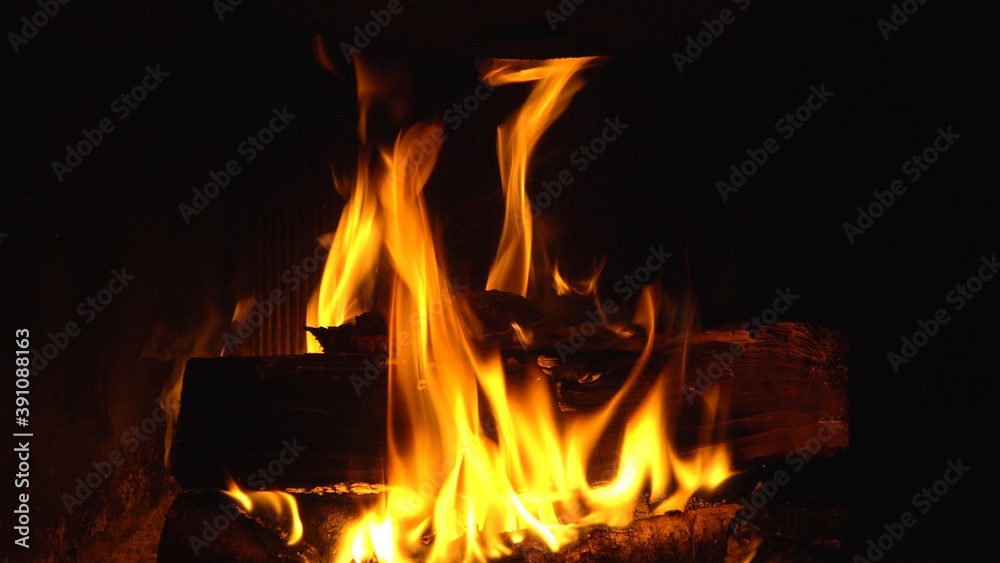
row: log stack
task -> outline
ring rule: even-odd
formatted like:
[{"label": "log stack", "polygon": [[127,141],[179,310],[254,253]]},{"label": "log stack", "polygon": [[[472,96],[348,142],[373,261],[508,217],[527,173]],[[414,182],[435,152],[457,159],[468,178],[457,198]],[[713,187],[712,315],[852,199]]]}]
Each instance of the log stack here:
[{"label": "log stack", "polygon": [[[171,511],[161,539],[160,562],[192,560],[188,539],[199,534],[206,517],[218,514],[221,492],[233,480],[244,489],[282,489],[296,494],[307,530],[301,545],[283,546],[278,528],[242,512],[198,560],[224,561],[321,560],[344,525],[358,516],[358,499],[383,492],[388,384],[384,338],[377,318],[364,321],[364,334],[335,333],[340,349],[296,356],[206,358],[189,360],[185,372],[179,420],[172,450],[172,473],[184,489]],[[667,403],[670,438],[682,454],[703,445],[691,437],[705,437],[704,397],[717,392],[721,409],[710,429],[713,442],[727,442],[735,464],[747,467],[781,459],[797,448],[807,447],[823,427],[837,429],[818,455],[831,456],[847,447],[849,440],[845,338],[836,331],[804,323],[777,323],[754,335],[731,325],[677,336],[655,336],[647,367],[626,397],[591,461],[591,474],[595,481],[614,469],[622,428],[661,372],[671,373]],[[623,529],[594,528],[555,555],[531,538],[515,546],[506,561],[744,561],[756,548],[755,525],[734,529],[731,525],[740,505],[726,503],[642,518]],[[603,328],[585,343],[566,352],[572,329],[534,326],[532,343],[523,346],[498,320],[488,337],[501,349],[508,385],[513,388],[542,377],[550,386],[560,421],[598,409],[618,392],[648,339],[639,331],[630,339]],[[744,483],[730,501],[750,492]]]},{"label": "log stack", "polygon": [[[387,379],[384,353],[329,353],[271,357],[230,357],[190,360],[185,371],[181,411],[172,453],[172,473],[184,488],[225,488],[230,477],[243,487],[256,488],[249,481],[291,444],[301,450],[294,462],[285,466],[279,475],[268,475],[268,488],[307,488],[345,482],[381,483],[385,458]],[[837,332],[801,323],[778,323],[754,340],[744,331],[726,327],[659,341],[646,370],[618,412],[617,427],[624,423],[662,369],[685,357],[684,376],[672,389],[667,408],[675,422],[675,438],[681,448],[698,446],[685,437],[701,435],[703,402],[699,394],[717,386],[725,409],[712,434],[730,445],[735,462],[782,456],[789,451],[806,444],[823,426],[836,425],[840,430],[823,450],[832,455],[848,445],[846,343]],[[511,386],[543,374],[549,381],[563,418],[600,407],[618,390],[639,354],[634,341],[626,341],[616,348],[581,349],[561,360],[554,346],[506,349],[504,365]],[[614,459],[618,439],[612,428],[600,445],[600,458]],[[716,380],[707,375],[729,361],[722,353],[736,344],[743,350]]]}]

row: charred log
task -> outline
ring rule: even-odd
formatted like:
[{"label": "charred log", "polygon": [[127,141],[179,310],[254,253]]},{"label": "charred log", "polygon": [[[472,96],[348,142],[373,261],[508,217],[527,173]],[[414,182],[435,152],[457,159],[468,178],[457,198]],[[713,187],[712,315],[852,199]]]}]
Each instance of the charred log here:
[{"label": "charred log", "polygon": [[[262,516],[247,512],[226,495],[217,491],[193,490],[180,493],[169,511],[160,540],[158,559],[161,563],[185,562],[194,560],[221,563],[239,562],[244,563],[283,561],[303,563],[326,560],[336,547],[341,535],[360,514],[359,504],[353,495],[297,495],[304,531],[302,539],[294,545],[287,545],[288,532],[269,515]],[[739,505],[723,504],[640,518],[624,528],[598,526],[585,530],[579,539],[555,553],[530,533],[520,544],[509,543],[510,554],[499,560],[506,563],[529,562],[625,561],[636,563],[678,561],[717,563],[744,559],[754,551],[753,526],[733,526]],[[414,560],[420,561],[425,554],[413,553]]]},{"label": "charred log", "polygon": [[[184,487],[226,488],[228,477],[247,488],[312,487],[352,481],[380,482],[384,473],[388,374],[385,353],[373,354],[309,354],[300,356],[194,359],[187,363],[180,418],[172,451],[172,473]],[[735,462],[782,456],[797,446],[804,446],[822,428],[837,429],[822,453],[834,453],[848,444],[846,369],[846,343],[834,331],[797,323],[778,323],[755,339],[740,330],[714,330],[688,335],[684,381],[674,384],[666,407],[673,420],[673,436],[682,451],[698,446],[686,437],[701,435],[704,402],[700,394],[716,388],[725,406],[712,438],[730,444]],[[634,342],[624,341],[618,349],[581,350],[561,360],[554,348],[504,351],[504,367],[512,389],[542,377],[552,388],[562,420],[603,405],[619,388],[638,355]],[[594,476],[613,468],[622,426],[664,367],[677,366],[684,355],[684,343],[677,339],[660,340],[646,370],[624,402],[591,463]],[[730,362],[722,353],[736,344],[743,350]],[[482,420],[488,434],[492,421]],[[728,363],[720,377],[711,377]]]}]

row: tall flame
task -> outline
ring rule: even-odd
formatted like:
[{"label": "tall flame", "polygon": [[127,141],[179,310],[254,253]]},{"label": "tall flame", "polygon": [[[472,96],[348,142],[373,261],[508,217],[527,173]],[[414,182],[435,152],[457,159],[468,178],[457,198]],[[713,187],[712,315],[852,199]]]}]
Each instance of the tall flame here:
[{"label": "tall flame", "polygon": [[[670,378],[680,375],[678,367],[664,368],[622,428],[620,452],[612,478],[592,484],[588,471],[603,435],[614,429],[617,414],[644,375],[654,347],[659,294],[648,287],[641,292],[634,322],[646,331],[646,344],[618,393],[601,410],[559,419],[545,374],[508,388],[499,351],[483,342],[480,324],[462,300],[454,300],[422,193],[437,161],[440,144],[434,141],[439,124],[419,123],[399,133],[392,150],[380,149],[366,174],[362,209],[379,224],[378,230],[353,229],[348,221],[338,252],[355,254],[329,258],[348,267],[353,260],[380,255],[394,275],[388,309],[390,350],[389,375],[387,493],[358,520],[342,531],[334,558],[337,563],[379,561],[481,561],[511,553],[512,546],[531,534],[555,552],[577,538],[587,526],[602,523],[619,527],[632,521],[635,501],[646,490],[662,509],[681,507],[697,489],[714,486],[729,474],[729,461],[723,446],[707,446],[686,457],[675,452],[667,438],[670,428],[666,408]],[[523,109],[500,129],[498,145],[507,203],[504,232],[488,287],[526,294],[530,251],[530,213],[524,189],[528,156],[542,134],[583,84],[573,76],[593,59],[571,59],[562,61],[524,62],[497,61],[485,77],[495,84],[538,81]],[[365,126],[359,123],[359,136],[365,140]],[[705,416],[715,417],[714,402]],[[488,432],[481,421],[493,419]]]},{"label": "tall flame", "polygon": [[[361,145],[353,181],[350,187],[333,176],[337,189],[347,200],[333,237],[319,288],[310,301],[307,317],[310,326],[337,326],[370,309],[374,302],[375,276],[381,248],[383,221],[379,211],[377,189],[373,184],[371,165],[373,146],[369,143],[367,130],[368,116],[374,104],[391,96],[397,84],[372,71],[361,59],[354,59],[357,72],[360,114],[358,134]],[[322,351],[316,340],[308,340],[307,351],[313,353]],[[401,103],[392,103],[392,109],[398,114]]]},{"label": "tall flame", "polygon": [[484,63],[483,76],[492,86],[524,82],[536,82],[523,106],[498,128],[497,147],[502,186],[506,200],[506,212],[499,247],[487,281],[487,289],[496,289],[526,296],[529,282],[532,241],[532,213],[526,187],[530,157],[541,136],[566,109],[574,95],[583,87],[583,81],[576,74],[596,61],[596,57],[586,57],[538,61],[510,60],[491,60]]},{"label": "tall flame", "polygon": [[[343,210],[338,227],[334,235],[317,296],[313,298],[307,317],[310,326],[332,326],[341,325],[367,310],[373,304],[374,275],[381,245],[382,219],[378,212],[376,196],[369,186],[367,158],[359,160],[354,189]],[[319,345],[310,340],[308,352],[319,352]]]}]

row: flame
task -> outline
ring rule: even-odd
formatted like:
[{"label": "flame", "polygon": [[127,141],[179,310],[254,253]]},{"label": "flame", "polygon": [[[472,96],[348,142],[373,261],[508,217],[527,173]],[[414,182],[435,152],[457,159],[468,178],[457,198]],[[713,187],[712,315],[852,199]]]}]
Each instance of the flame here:
[{"label": "flame", "polygon": [[229,488],[224,492],[238,503],[246,512],[251,513],[263,511],[277,519],[287,520],[291,527],[288,532],[287,545],[293,545],[301,540],[303,533],[303,527],[295,498],[290,494],[280,491],[254,491],[244,492],[230,479]]},{"label": "flame", "polygon": [[525,350],[533,342],[533,332],[529,329],[522,327],[516,322],[511,321],[511,326],[518,341]]},{"label": "flame", "polygon": [[[711,428],[701,437],[706,446],[689,455],[681,455],[670,445],[667,403],[671,381],[681,376],[678,365],[664,367],[620,430],[611,426],[646,371],[654,346],[660,295],[648,286],[641,292],[634,322],[646,332],[646,343],[620,390],[599,411],[559,417],[544,373],[508,388],[499,351],[483,342],[481,325],[463,301],[452,298],[444,257],[439,254],[422,192],[435,167],[441,143],[433,142],[440,125],[422,122],[400,132],[392,149],[380,148],[365,174],[363,207],[379,225],[378,233],[361,231],[342,218],[343,240],[329,260],[350,268],[351,260],[378,255],[393,275],[388,309],[390,350],[387,422],[387,493],[340,533],[333,560],[339,563],[376,561],[481,561],[504,556],[530,534],[555,551],[580,537],[590,525],[624,526],[633,520],[635,500],[648,490],[659,511],[682,507],[697,490],[715,486],[730,473],[726,447],[711,445]],[[538,81],[523,109],[499,129],[498,150],[507,198],[507,219],[488,287],[525,294],[528,280],[527,258],[530,254],[530,213],[524,193],[527,158],[541,134],[563,110],[582,83],[572,77],[593,58],[539,62],[496,61],[486,77],[495,84]],[[610,431],[621,432],[620,452],[611,479],[592,483],[588,473],[600,441]],[[718,396],[705,410],[707,421],[715,420]],[[497,423],[487,433],[480,421],[490,418]],[[600,267],[586,286],[594,292]],[[528,225],[516,238],[512,233],[518,223]],[[365,143],[366,125],[359,124],[358,134]],[[360,244],[351,238],[359,234],[367,239]],[[528,336],[516,323],[513,330]],[[356,182],[352,200],[360,193]]]},{"label": "flame", "polygon": [[753,536],[747,540],[741,540],[735,550],[731,549],[730,554],[734,560],[738,560],[742,563],[751,563],[754,559],[760,547],[763,543],[763,539],[759,536]]},{"label": "flame", "polygon": [[[374,272],[378,262],[381,243],[382,222],[375,195],[369,186],[367,159],[359,159],[357,176],[353,191],[342,212],[339,225],[333,237],[317,297],[311,301],[306,321],[312,326],[334,326],[343,324],[366,311],[372,305],[374,289]],[[311,340],[308,345],[308,352],[320,352],[319,343]]]},{"label": "flame", "polygon": [[[394,87],[393,83],[376,75],[360,60],[356,58],[360,115],[358,133],[361,145],[353,182],[347,189],[348,182],[339,182],[335,173],[333,177],[338,191],[347,198],[337,229],[333,235],[328,256],[318,290],[311,298],[307,312],[307,323],[311,326],[335,326],[344,324],[372,307],[374,301],[375,273],[380,255],[383,220],[379,211],[378,197],[371,168],[372,145],[368,141],[367,122],[372,106]],[[322,352],[319,343],[312,339],[307,342],[307,352],[314,353]]]},{"label": "flame", "polygon": [[[431,134],[432,126],[418,125],[401,134],[392,153],[383,153],[384,165],[392,171],[378,193],[386,223],[384,246],[396,275],[390,313],[390,340],[396,342],[389,365],[390,403],[388,411],[389,481],[392,486],[381,505],[371,509],[342,535],[335,561],[408,561],[424,548],[426,561],[483,560],[509,554],[511,544],[525,532],[535,535],[555,551],[577,538],[584,526],[601,523],[622,527],[632,520],[634,501],[650,482],[654,499],[665,498],[666,506],[682,505],[700,486],[716,484],[715,476],[728,474],[728,460],[718,455],[681,459],[665,439],[666,374],[662,375],[626,427],[616,476],[611,482],[593,486],[587,480],[588,461],[621,404],[643,373],[654,345],[655,295],[647,289],[642,294],[637,322],[650,337],[618,395],[597,413],[578,417],[565,428],[557,422],[548,387],[541,376],[522,390],[508,390],[497,350],[483,350],[474,338],[476,321],[460,302],[448,299],[448,277],[437,254],[421,191],[437,156],[425,159],[417,174],[402,174],[410,153]],[[487,437],[481,426],[477,392],[482,391],[497,422],[497,440]],[[424,538],[431,534],[434,541],[426,548]]]},{"label": "flame", "polygon": [[574,293],[573,289],[560,273],[557,264],[553,268],[553,286],[556,291],[557,295],[563,296],[564,295],[568,295]]},{"label": "flame", "polygon": [[496,289],[526,296],[529,279],[532,242],[532,214],[526,187],[530,157],[542,135],[565,110],[573,97],[584,85],[576,73],[596,62],[596,56],[538,61],[510,60],[489,60],[484,62],[482,70],[484,79],[492,85],[499,85],[524,82],[536,82],[523,107],[498,127],[497,148],[502,185],[506,200],[506,212],[498,250],[487,281],[487,289]]},{"label": "flame", "polygon": [[222,314],[213,307],[206,307],[207,315],[200,320],[197,328],[179,333],[168,327],[165,323],[154,327],[150,340],[144,348],[141,356],[160,360],[172,362],[171,373],[164,383],[159,398],[159,405],[167,415],[164,436],[164,466],[170,468],[170,457],[175,429],[179,413],[184,371],[187,361],[193,357],[207,357],[225,354],[225,347],[220,348],[220,335],[225,322]]},{"label": "flame", "polygon": [[340,77],[341,74],[330,57],[324,41],[321,35],[317,34],[313,36],[312,46],[313,54],[318,64],[333,75]]},{"label": "flame", "polygon": [[560,272],[557,261],[552,265],[553,287],[559,296],[575,294],[586,296],[589,295],[596,296],[597,292],[597,286],[600,274],[604,267],[607,259],[602,259],[600,263],[595,266],[594,272],[590,278],[574,282],[567,281]]},{"label": "flame", "polygon": [[247,320],[249,314],[252,310],[254,303],[254,299],[251,297],[245,297],[238,300],[233,313],[230,323],[231,325],[235,325],[239,323]]}]

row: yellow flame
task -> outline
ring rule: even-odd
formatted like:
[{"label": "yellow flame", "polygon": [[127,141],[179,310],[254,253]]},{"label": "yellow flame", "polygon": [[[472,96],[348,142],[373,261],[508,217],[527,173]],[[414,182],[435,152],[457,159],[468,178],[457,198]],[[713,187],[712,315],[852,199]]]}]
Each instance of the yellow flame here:
[{"label": "yellow flame", "polygon": [[[384,166],[391,171],[378,193],[386,223],[384,246],[396,275],[390,313],[390,340],[396,343],[389,365],[388,480],[392,487],[381,505],[372,509],[342,534],[335,561],[410,561],[419,555],[428,561],[479,561],[508,554],[515,539],[529,532],[555,551],[578,538],[583,526],[604,523],[620,527],[632,521],[634,503],[648,483],[656,500],[675,490],[666,501],[683,502],[701,485],[714,481],[700,476],[728,472],[728,467],[715,468],[722,458],[683,460],[669,447],[663,406],[667,387],[664,374],[653,386],[646,399],[626,425],[616,477],[608,483],[592,485],[588,482],[588,463],[614,416],[645,370],[654,342],[655,296],[649,291],[643,291],[636,321],[649,335],[644,349],[619,393],[597,413],[578,416],[565,427],[558,422],[548,386],[543,376],[519,389],[508,389],[497,350],[484,350],[475,339],[477,321],[459,301],[448,299],[448,277],[437,254],[421,191],[437,157],[425,158],[415,174],[402,174],[412,151],[431,134],[433,127],[419,124],[400,135],[392,153],[383,153]],[[481,390],[496,424],[496,439],[489,438],[481,427],[478,394]],[[691,466],[700,471],[693,477],[675,470]],[[423,540],[433,534],[429,547]]]},{"label": "yellow flame", "polygon": [[502,185],[506,200],[505,217],[498,250],[487,280],[487,289],[496,289],[526,296],[529,281],[532,238],[532,211],[526,188],[530,156],[542,135],[565,110],[573,97],[583,87],[583,81],[576,74],[596,61],[597,57],[585,57],[536,61],[514,60],[489,60],[484,62],[481,69],[485,80],[493,85],[529,82],[536,82],[523,106],[498,128],[497,149]]},{"label": "yellow flame", "polygon": [[[356,57],[355,62],[357,73],[360,114],[358,134],[361,145],[353,182],[348,193],[346,182],[339,182],[334,174],[334,181],[338,191],[347,198],[338,226],[333,236],[320,284],[310,301],[307,313],[307,323],[311,326],[335,326],[344,324],[372,307],[374,299],[375,275],[380,253],[383,221],[379,212],[378,199],[370,164],[372,147],[367,138],[367,118],[373,104],[393,88],[393,82],[377,75]],[[320,343],[310,338],[307,342],[307,352],[316,353],[321,351]]]},{"label": "yellow flame", "polygon": [[[394,275],[388,309],[390,350],[387,420],[387,493],[339,535],[334,561],[339,563],[376,561],[481,561],[506,555],[530,534],[555,551],[577,539],[590,524],[622,526],[632,522],[635,500],[647,490],[661,507],[682,506],[699,488],[715,486],[730,472],[725,448],[708,445],[691,455],[679,455],[669,442],[668,380],[679,374],[679,366],[664,368],[620,429],[611,427],[645,373],[654,345],[659,294],[648,288],[641,291],[634,323],[646,333],[646,344],[617,394],[594,413],[558,414],[547,379],[542,372],[508,387],[499,351],[484,344],[480,324],[462,300],[453,299],[443,258],[438,252],[422,192],[436,164],[440,144],[433,141],[440,125],[419,123],[401,132],[391,150],[380,149],[367,178],[365,200],[381,226],[378,236],[365,242],[366,251],[380,255]],[[583,84],[573,75],[593,60],[589,58],[539,62],[495,61],[485,77],[494,84],[538,81],[523,109],[500,128],[497,144],[507,202],[504,230],[487,287],[526,294],[530,248],[530,211],[524,189],[528,157],[543,132],[555,120]],[[612,478],[592,483],[588,472],[603,437],[610,431],[621,432],[619,454]],[[583,288],[594,293],[599,267]],[[338,253],[357,248],[349,235]],[[706,408],[706,419],[715,420],[717,402]],[[488,432],[480,421],[495,420]],[[366,137],[365,125],[359,124],[359,137]],[[711,431],[700,437],[709,445]]]},{"label": "yellow flame", "polygon": [[287,521],[289,529],[286,544],[293,545],[301,540],[303,533],[303,527],[295,498],[290,494],[280,491],[243,491],[234,482],[230,481],[229,488],[224,492],[238,503],[247,513],[261,512],[261,509],[273,517]]},{"label": "yellow flame", "polygon": [[557,260],[552,266],[553,287],[558,295],[562,296],[565,295],[576,294],[585,296],[589,295],[593,296],[597,294],[597,286],[600,274],[604,267],[606,259],[602,259],[600,263],[595,266],[594,272],[590,278],[573,282],[569,281],[560,273]]},{"label": "yellow flame", "polygon": [[511,321],[511,326],[518,341],[525,350],[533,342],[533,332],[529,329],[522,327],[516,322]]},{"label": "yellow flame", "polygon": [[[382,225],[375,194],[369,189],[368,167],[365,159],[360,158],[354,190],[344,207],[339,224],[332,241],[314,308],[311,306],[306,319],[311,326],[334,326],[343,324],[364,312],[371,306],[374,289],[374,272],[378,263]],[[320,352],[319,344],[310,339],[308,352]]]}]

